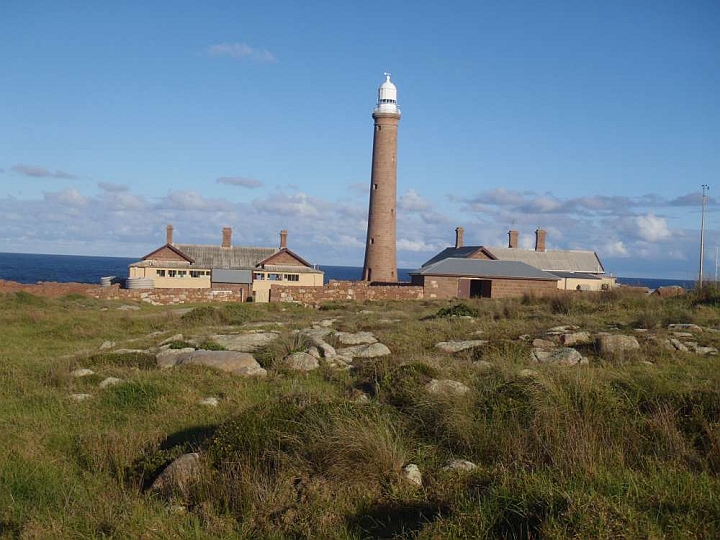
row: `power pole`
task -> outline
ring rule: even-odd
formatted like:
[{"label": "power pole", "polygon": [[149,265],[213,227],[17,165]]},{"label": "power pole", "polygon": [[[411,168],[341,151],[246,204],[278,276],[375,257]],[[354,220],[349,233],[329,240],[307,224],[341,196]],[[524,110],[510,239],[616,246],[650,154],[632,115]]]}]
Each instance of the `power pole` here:
[{"label": "power pole", "polygon": [[709,185],[702,184],[702,190],[703,188],[702,197],[701,227],[700,244],[700,256],[699,279],[698,287],[702,289],[703,283],[703,276],[704,254],[704,247],[705,225],[705,215],[706,211],[707,197],[706,192],[710,189]]}]

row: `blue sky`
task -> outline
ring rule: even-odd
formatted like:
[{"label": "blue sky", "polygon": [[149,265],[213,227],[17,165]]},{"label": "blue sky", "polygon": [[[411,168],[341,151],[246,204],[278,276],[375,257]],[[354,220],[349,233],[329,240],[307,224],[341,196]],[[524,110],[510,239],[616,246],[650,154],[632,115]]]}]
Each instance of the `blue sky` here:
[{"label": "blue sky", "polygon": [[712,274],[720,233],[714,189],[720,166],[720,5],[715,1],[635,1],[499,2],[259,2],[2,2],[0,12],[0,251],[141,256],[164,242],[164,224],[173,223],[178,242],[219,243],[223,226],[233,226],[234,244],[277,245],[279,229],[289,229],[289,246],[314,263],[361,266],[364,249],[372,139],[372,112],[383,71],[391,69],[402,111],[398,157],[398,264],[414,268],[454,241],[454,227],[464,225],[467,244],[505,245],[509,228],[519,229],[521,245],[530,248],[536,227],[547,228],[550,249],[595,249],[615,275],[691,279],[697,274],[701,184],[710,184],[706,271]]}]

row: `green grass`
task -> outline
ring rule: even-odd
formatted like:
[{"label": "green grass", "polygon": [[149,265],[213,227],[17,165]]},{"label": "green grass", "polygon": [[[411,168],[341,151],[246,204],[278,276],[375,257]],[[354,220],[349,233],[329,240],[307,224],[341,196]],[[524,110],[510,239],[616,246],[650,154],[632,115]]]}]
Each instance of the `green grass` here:
[{"label": "green grass", "polygon": [[[720,536],[720,357],[671,352],[640,336],[641,349],[621,359],[600,357],[591,344],[580,349],[591,360],[587,366],[559,367],[530,363],[530,342],[552,326],[575,324],[591,332],[646,329],[664,339],[668,323],[685,322],[720,328],[718,293],[709,287],[685,297],[662,299],[614,291],[607,294],[573,294],[551,299],[529,297],[507,300],[333,303],[318,311],[294,305],[225,304],[201,305],[182,316],[165,307],[142,306],[140,311],[117,311],[118,304],[74,295],[53,300],[18,292],[0,298],[0,538],[526,538],[715,538]],[[234,332],[254,322],[278,323],[279,339],[255,355],[269,371],[266,379],[245,379],[198,366],[158,370],[152,350],[168,336],[180,333],[199,348],[221,350],[207,337],[224,329]],[[308,374],[283,370],[281,358],[310,344],[292,330],[306,328],[324,318],[337,318],[334,328],[347,331],[371,330],[393,353],[388,357],[361,362],[351,373],[324,367]],[[203,473],[185,500],[169,503],[145,490],[168,463],[190,450],[201,452]],[[431,378],[462,380],[471,392],[457,397],[429,395],[424,387]],[[455,339],[487,339],[488,345],[456,354],[439,353],[434,343]],[[415,489],[402,480],[401,467],[411,462],[421,467],[424,487]],[[469,459],[479,466],[462,474],[442,470],[451,458]],[[150,353],[117,353],[97,350],[104,341],[114,341],[119,349],[151,349]],[[702,332],[694,340],[720,348],[720,333]],[[99,390],[98,382],[112,375],[124,383]],[[69,372],[84,366],[96,375],[74,379]],[[349,400],[360,389],[372,397],[367,404]],[[217,409],[199,404],[209,395],[221,399]],[[93,395],[84,402],[69,399],[74,392]],[[537,372],[532,378],[519,375],[527,367]],[[172,510],[180,501],[185,511]]]}]

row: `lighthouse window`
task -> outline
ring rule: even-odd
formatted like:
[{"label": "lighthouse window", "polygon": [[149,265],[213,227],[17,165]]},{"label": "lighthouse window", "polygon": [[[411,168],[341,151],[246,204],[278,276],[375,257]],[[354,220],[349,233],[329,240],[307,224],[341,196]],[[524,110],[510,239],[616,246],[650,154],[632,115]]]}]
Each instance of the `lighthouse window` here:
[{"label": "lighthouse window", "polygon": [[381,130],[381,126],[378,125],[377,127],[377,131],[380,131]]},{"label": "lighthouse window", "polygon": [[378,186],[377,184],[373,184],[373,190],[376,190]]},{"label": "lighthouse window", "polygon": [[374,244],[374,238],[371,238],[370,241],[371,244]]}]

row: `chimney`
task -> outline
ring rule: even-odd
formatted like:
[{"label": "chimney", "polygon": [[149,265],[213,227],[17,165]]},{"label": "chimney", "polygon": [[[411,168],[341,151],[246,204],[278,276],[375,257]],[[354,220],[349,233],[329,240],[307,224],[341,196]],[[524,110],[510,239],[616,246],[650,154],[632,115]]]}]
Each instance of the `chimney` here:
[{"label": "chimney", "polygon": [[172,225],[168,224],[166,227],[166,244],[173,244],[173,231],[174,229]]},{"label": "chimney", "polygon": [[509,239],[508,247],[514,249],[518,248],[518,231],[516,230],[512,230],[508,231]]},{"label": "chimney", "polygon": [[462,227],[458,227],[455,229],[456,235],[455,248],[458,248],[463,247],[463,242],[464,228]]},{"label": "chimney", "polygon": [[280,233],[280,249],[287,249],[287,237],[288,233],[287,230],[281,230]]},{"label": "chimney", "polygon": [[231,243],[232,229],[229,227],[224,227],[222,231],[222,247],[227,248],[231,247]]},{"label": "chimney", "polygon": [[546,231],[539,228],[535,231],[536,236],[535,251],[542,252],[546,252]]}]

